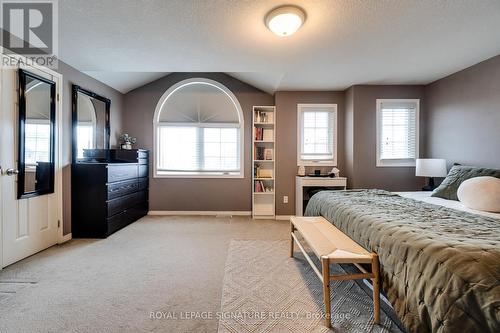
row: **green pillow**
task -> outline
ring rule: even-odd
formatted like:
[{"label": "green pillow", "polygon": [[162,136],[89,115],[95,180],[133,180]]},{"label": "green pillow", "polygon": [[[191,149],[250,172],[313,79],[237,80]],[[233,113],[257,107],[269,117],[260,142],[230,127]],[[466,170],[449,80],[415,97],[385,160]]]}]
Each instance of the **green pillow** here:
[{"label": "green pillow", "polygon": [[468,179],[481,176],[490,176],[500,178],[500,170],[494,169],[482,168],[469,166],[455,165],[451,168],[448,174],[439,187],[435,189],[431,196],[434,197],[438,197],[450,200],[458,200],[457,193],[458,189],[462,182]]}]

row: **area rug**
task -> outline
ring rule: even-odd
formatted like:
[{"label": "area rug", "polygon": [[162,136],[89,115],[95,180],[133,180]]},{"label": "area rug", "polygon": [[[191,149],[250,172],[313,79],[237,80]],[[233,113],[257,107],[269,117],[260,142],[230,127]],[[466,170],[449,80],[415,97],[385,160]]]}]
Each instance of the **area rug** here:
[{"label": "area rug", "polygon": [[[296,251],[293,258],[289,258],[289,241],[283,240],[272,241],[252,240],[231,240],[224,275],[221,309],[218,332],[332,332],[401,332],[395,324],[381,310],[381,324],[377,325],[373,324],[373,301],[354,281],[334,281],[331,286],[332,322],[332,331],[323,326],[324,311],[322,296],[322,284],[313,271],[300,251]],[[332,275],[345,273],[339,265],[331,265]]]}]

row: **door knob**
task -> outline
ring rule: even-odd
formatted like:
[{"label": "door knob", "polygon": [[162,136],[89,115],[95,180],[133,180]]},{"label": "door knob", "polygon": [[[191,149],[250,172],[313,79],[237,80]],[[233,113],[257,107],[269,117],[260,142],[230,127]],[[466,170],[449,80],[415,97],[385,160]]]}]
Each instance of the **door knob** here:
[{"label": "door knob", "polygon": [[6,170],[5,173],[7,175],[11,176],[19,174],[19,171],[15,169],[10,168]]}]

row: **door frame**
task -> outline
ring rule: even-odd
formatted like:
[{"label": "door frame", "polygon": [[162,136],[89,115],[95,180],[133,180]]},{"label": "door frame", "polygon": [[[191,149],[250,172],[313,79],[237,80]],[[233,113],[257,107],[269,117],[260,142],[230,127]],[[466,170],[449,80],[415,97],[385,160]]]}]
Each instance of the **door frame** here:
[{"label": "door frame", "polygon": [[[21,68],[28,70],[31,68],[41,71],[52,76],[56,84],[56,101],[55,148],[55,163],[54,194],[56,198],[57,205],[56,210],[56,214],[58,222],[58,231],[57,244],[63,243],[71,239],[71,234],[63,235],[63,207],[62,200],[63,186],[62,182],[63,154],[63,102],[63,86],[64,82],[62,74],[48,68],[34,64],[27,66],[23,64],[29,63],[24,56],[16,55],[10,55],[0,54],[0,71],[4,70],[3,57],[14,58],[18,63],[18,69]],[[3,264],[3,213],[0,214],[0,270],[2,270]],[[0,206],[3,212],[3,201],[0,181]],[[2,81],[0,78],[0,92],[3,90]],[[17,101],[17,92],[14,100]],[[18,90],[19,81],[16,84]],[[0,108],[4,106],[0,103]]]}]

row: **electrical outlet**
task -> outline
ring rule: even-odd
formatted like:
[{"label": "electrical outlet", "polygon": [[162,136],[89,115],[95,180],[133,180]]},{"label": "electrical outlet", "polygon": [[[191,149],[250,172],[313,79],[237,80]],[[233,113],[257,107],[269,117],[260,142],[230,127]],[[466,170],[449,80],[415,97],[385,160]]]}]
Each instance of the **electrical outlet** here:
[{"label": "electrical outlet", "polygon": [[283,196],[283,203],[287,204],[288,202],[288,196]]}]

